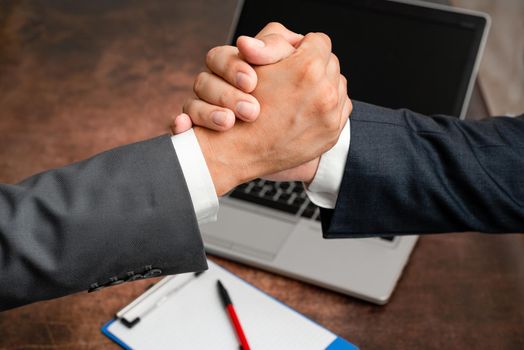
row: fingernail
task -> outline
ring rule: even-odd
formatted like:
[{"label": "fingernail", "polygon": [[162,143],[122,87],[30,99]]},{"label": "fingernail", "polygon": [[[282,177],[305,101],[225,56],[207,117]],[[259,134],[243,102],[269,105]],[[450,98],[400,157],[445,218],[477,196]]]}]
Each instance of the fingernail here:
[{"label": "fingernail", "polygon": [[250,120],[255,119],[256,117],[257,109],[255,105],[249,102],[245,101],[241,101],[237,103],[236,108],[236,112],[241,116]]},{"label": "fingernail", "polygon": [[254,45],[255,45],[259,47],[265,47],[265,43],[262,41],[258,39],[250,37],[247,37],[250,42]]},{"label": "fingernail", "polygon": [[226,125],[227,117],[227,113],[222,111],[214,111],[216,112],[212,112],[211,117],[212,121],[217,125],[220,126],[224,126]]},{"label": "fingernail", "polygon": [[236,76],[236,83],[237,87],[241,88],[242,90],[246,90],[250,89],[251,86],[250,81],[251,80],[249,75],[245,73],[239,72]]}]

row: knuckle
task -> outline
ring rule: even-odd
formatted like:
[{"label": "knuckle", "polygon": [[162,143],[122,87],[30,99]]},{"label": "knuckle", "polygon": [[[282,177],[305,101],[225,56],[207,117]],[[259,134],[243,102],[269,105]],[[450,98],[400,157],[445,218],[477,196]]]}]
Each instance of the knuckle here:
[{"label": "knuckle", "polygon": [[333,53],[329,54],[332,56],[330,57],[339,68],[340,66],[340,62],[337,56]]},{"label": "knuckle", "polygon": [[229,56],[226,61],[226,65],[225,68],[227,72],[228,70],[231,76],[235,76],[236,73],[241,71],[243,66],[247,65],[246,64],[245,62],[241,61],[238,57],[234,56]]},{"label": "knuckle", "polygon": [[200,72],[197,76],[194,82],[193,89],[194,93],[198,95],[203,89],[206,83],[205,84],[207,77],[208,73],[206,72]]},{"label": "knuckle", "polygon": [[232,104],[232,100],[234,99],[234,90],[231,89],[233,88],[226,88],[219,93],[218,98],[218,102],[221,107],[226,107]]},{"label": "knuckle", "polygon": [[319,33],[316,33],[321,40],[325,42],[325,44],[329,47],[331,47],[332,44],[331,39],[327,34],[321,32],[317,32]]},{"label": "knuckle", "polygon": [[341,122],[340,113],[338,113],[334,114],[334,117],[330,118],[330,119],[328,127],[330,131],[334,133],[335,137],[335,141],[338,139],[339,133],[341,126]]},{"label": "knuckle", "polygon": [[300,76],[301,80],[304,80],[312,82],[316,82],[320,80],[325,74],[325,68],[320,59],[313,57],[308,57],[304,62],[300,70]]},{"label": "knuckle", "polygon": [[343,86],[347,88],[347,82],[348,82],[346,77],[345,76],[341,74],[340,77],[341,81],[343,85]]},{"label": "knuckle", "polygon": [[353,109],[353,106],[352,101],[348,96],[347,98],[347,107],[349,111],[349,113],[350,115]]},{"label": "knuckle", "polygon": [[206,55],[206,63],[208,66],[212,66],[214,62],[215,57],[217,56],[218,52],[220,49],[220,47],[214,47],[208,51]]},{"label": "knuckle", "polygon": [[341,88],[341,95],[347,95],[347,79],[346,81],[344,77],[341,77],[341,82],[340,80]]},{"label": "knuckle", "polygon": [[327,136],[328,141],[332,141],[333,143],[329,145],[333,146],[337,141],[339,136],[340,121],[339,118],[329,117],[331,118],[327,118],[325,125],[325,129]]},{"label": "knuckle", "polygon": [[304,39],[307,42],[311,42],[316,45],[320,44],[326,47],[322,49],[327,49],[331,52],[332,43],[330,37],[324,33],[320,32],[307,33]]},{"label": "knuckle", "polygon": [[335,108],[338,104],[338,91],[335,87],[331,85],[327,85],[327,86],[323,88],[319,94],[318,99],[318,106],[321,111],[330,111]]},{"label": "knuckle", "polygon": [[269,32],[273,32],[283,30],[281,29],[285,28],[281,23],[273,21],[273,22],[268,23],[265,28]]},{"label": "knuckle", "polygon": [[309,41],[316,38],[317,37],[317,33],[313,32],[310,32],[306,34],[304,38],[307,41]]},{"label": "knuckle", "polygon": [[331,118],[327,118],[326,125],[326,129],[335,139],[336,141],[338,134],[340,122],[339,118],[329,117]]}]

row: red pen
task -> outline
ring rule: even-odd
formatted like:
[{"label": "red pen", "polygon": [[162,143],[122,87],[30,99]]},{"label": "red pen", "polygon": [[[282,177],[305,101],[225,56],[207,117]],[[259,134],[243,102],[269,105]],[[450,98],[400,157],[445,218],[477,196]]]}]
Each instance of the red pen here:
[{"label": "red pen", "polygon": [[217,285],[220,297],[229,315],[240,343],[240,350],[251,350],[239,320],[230,297],[227,291],[223,285],[220,280],[217,280]]}]

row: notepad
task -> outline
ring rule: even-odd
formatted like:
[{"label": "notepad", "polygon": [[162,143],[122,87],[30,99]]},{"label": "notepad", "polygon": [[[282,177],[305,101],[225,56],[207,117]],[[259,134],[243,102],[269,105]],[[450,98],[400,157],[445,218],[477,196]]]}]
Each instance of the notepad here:
[{"label": "notepad", "polygon": [[336,350],[355,350],[357,347],[256,288],[213,262],[209,261],[209,269],[200,275],[188,274],[167,277],[119,312],[116,318],[108,322],[102,329],[105,334],[125,349],[145,349],[149,350],[164,349],[202,349],[227,350],[238,349],[239,345],[235,332],[217,292],[216,282],[219,278],[228,290],[251,348],[255,350],[294,350],[317,350],[321,349]]}]

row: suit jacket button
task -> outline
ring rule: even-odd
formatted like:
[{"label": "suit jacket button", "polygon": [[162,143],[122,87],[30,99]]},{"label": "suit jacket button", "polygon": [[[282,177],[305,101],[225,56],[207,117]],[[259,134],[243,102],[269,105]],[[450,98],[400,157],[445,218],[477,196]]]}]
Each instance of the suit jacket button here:
[{"label": "suit jacket button", "polygon": [[88,293],[95,292],[100,290],[104,288],[104,286],[101,286],[97,283],[93,283],[88,290]]},{"label": "suit jacket button", "polygon": [[129,282],[137,280],[144,278],[145,277],[141,274],[132,274],[134,275],[130,275],[126,280],[126,282]]},{"label": "suit jacket button", "polygon": [[122,279],[118,279],[117,277],[112,277],[107,284],[104,285],[109,286],[113,286],[121,284],[125,282],[126,281]]},{"label": "suit jacket button", "polygon": [[162,274],[162,270],[157,268],[156,268],[148,271],[144,276],[144,278],[148,278],[158,276]]}]

